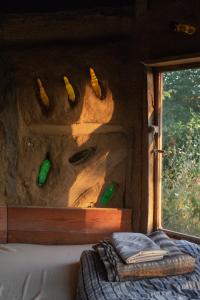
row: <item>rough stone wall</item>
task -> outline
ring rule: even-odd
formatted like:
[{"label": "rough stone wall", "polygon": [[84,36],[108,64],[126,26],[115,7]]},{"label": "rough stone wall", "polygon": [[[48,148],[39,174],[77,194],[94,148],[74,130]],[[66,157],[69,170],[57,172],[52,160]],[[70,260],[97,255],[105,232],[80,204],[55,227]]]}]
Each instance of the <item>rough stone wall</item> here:
[{"label": "rough stone wall", "polygon": [[[109,203],[107,207],[123,207],[125,200],[125,186],[128,173],[127,165],[131,148],[132,124],[131,104],[132,99],[130,91],[129,72],[130,53],[128,41],[119,41],[95,44],[91,42],[87,45],[64,45],[38,46],[12,50],[2,53],[2,59],[6,57],[12,70],[12,88],[5,91],[6,100],[1,100],[4,104],[0,118],[3,123],[1,133],[2,162],[4,167],[0,174],[0,178],[2,182],[1,195],[1,202],[11,205],[27,205],[61,207],[101,207],[100,197],[107,186],[113,182],[117,183],[118,189],[114,196]],[[89,76],[89,66],[94,68],[99,79],[103,84],[107,91],[105,99],[101,100],[96,97],[91,87]],[[38,187],[37,180],[39,168],[48,152],[53,166],[46,183],[43,187]],[[88,161],[76,166],[72,165],[68,160],[74,154],[91,146],[97,148],[95,153]],[[41,79],[50,100],[50,111],[46,115],[41,106],[36,81],[37,77]],[[73,108],[70,106],[63,79],[63,75],[67,75],[75,89],[78,99],[77,105]],[[3,163],[5,154],[9,160]],[[4,82],[3,74],[0,81]],[[6,127],[11,128],[6,133]],[[6,193],[4,186],[6,180]]]}]

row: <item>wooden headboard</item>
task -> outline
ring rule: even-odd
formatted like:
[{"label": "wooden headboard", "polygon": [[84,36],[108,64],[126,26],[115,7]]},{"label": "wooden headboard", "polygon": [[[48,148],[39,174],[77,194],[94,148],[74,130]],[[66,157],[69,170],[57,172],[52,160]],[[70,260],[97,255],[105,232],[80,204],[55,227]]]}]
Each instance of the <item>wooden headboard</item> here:
[{"label": "wooden headboard", "polygon": [[131,209],[93,208],[83,209],[77,208],[51,208],[29,207],[0,207],[0,243],[21,243],[44,244],[80,244],[95,243],[104,238],[109,237],[112,232],[117,231],[132,231],[132,213]]}]

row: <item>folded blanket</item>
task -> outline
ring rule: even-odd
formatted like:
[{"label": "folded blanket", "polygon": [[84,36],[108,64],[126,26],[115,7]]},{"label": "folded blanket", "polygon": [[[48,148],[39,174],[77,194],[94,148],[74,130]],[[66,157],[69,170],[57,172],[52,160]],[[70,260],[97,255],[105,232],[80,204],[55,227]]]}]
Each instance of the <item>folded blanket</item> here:
[{"label": "folded blanket", "polygon": [[162,249],[169,253],[161,260],[143,262],[131,264],[125,264],[115,250],[111,243],[107,241],[104,241],[94,247],[98,253],[104,265],[107,272],[107,276],[109,281],[115,281],[136,280],[142,278],[162,277],[167,276],[183,274],[188,273],[193,271],[195,267],[195,259],[191,256],[180,251],[173,241],[169,239],[165,233],[161,231],[157,231],[148,236]]},{"label": "folded blanket", "polygon": [[100,260],[98,254],[93,251],[84,251],[80,260],[80,270],[78,288],[78,294],[76,300],[144,300],[200,300],[200,246],[186,241],[178,241],[173,241],[182,252],[192,255],[196,260],[196,267],[194,272],[184,275],[170,276],[162,278],[142,279],[133,281],[133,280],[122,282],[108,282],[105,271],[105,269]]},{"label": "folded blanket", "polygon": [[158,260],[162,259],[165,254],[169,253],[165,250],[162,250],[155,242],[148,237],[143,234],[139,233],[125,232],[117,232],[112,234],[111,241],[112,244],[123,261],[128,264],[133,263],[143,262],[150,261]]}]

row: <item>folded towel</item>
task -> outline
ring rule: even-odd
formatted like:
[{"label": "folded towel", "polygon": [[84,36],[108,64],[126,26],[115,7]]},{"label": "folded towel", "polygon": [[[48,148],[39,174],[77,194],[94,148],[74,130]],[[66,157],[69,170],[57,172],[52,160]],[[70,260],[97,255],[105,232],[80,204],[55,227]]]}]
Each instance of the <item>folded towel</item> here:
[{"label": "folded towel", "polygon": [[125,264],[114,248],[111,243],[107,241],[103,241],[92,247],[98,252],[107,272],[107,276],[109,281],[113,281],[136,280],[142,278],[147,278],[168,276],[181,274],[188,273],[193,271],[195,267],[195,258],[194,258],[188,254],[182,252],[177,246],[164,232],[160,231],[156,231],[149,236],[160,248],[167,251],[168,253],[163,259],[155,261],[151,261],[129,264]]},{"label": "folded towel", "polygon": [[117,232],[112,234],[111,241],[112,244],[115,249],[124,262],[128,264],[132,263],[136,263],[149,261],[153,261],[162,259],[164,255],[167,255],[168,251],[160,248],[155,242],[148,237],[143,234],[139,233],[138,233]]}]

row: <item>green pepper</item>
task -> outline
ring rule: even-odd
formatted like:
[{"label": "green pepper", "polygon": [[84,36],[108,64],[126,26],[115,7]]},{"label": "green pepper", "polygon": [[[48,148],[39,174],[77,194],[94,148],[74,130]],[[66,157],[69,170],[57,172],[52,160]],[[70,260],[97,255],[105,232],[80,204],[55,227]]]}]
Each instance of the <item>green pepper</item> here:
[{"label": "green pepper", "polygon": [[115,192],[117,187],[117,183],[114,182],[109,185],[107,187],[103,193],[100,199],[100,203],[103,205],[108,205],[109,202],[113,196],[114,192]]},{"label": "green pepper", "polygon": [[39,186],[43,186],[46,182],[47,178],[52,166],[52,163],[49,158],[46,158],[42,163],[40,166],[38,177],[38,184]]}]

